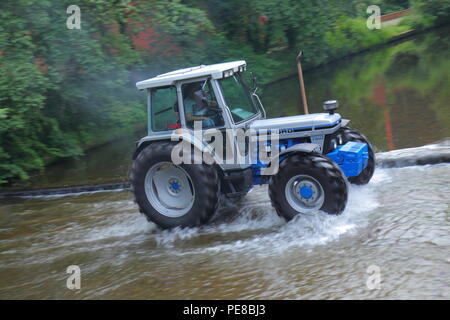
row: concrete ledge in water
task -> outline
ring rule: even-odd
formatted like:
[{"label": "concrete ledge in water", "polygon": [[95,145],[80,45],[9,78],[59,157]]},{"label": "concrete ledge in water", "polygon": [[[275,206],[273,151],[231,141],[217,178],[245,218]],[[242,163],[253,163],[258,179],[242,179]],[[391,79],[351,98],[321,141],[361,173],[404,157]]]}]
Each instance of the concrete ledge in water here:
[{"label": "concrete ledge in water", "polygon": [[391,168],[404,167],[418,165],[424,165],[444,163],[450,163],[450,140],[443,140],[443,141],[433,144],[415,148],[402,149],[386,152],[376,154],[376,163],[377,167],[386,168]]},{"label": "concrete ledge in water", "polygon": [[102,191],[107,191],[126,190],[130,189],[130,182],[116,182],[114,183],[108,183],[91,185],[73,186],[56,188],[52,188],[32,190],[25,190],[9,192],[0,193],[0,198],[13,197],[35,197],[53,195],[67,195],[80,193]]}]

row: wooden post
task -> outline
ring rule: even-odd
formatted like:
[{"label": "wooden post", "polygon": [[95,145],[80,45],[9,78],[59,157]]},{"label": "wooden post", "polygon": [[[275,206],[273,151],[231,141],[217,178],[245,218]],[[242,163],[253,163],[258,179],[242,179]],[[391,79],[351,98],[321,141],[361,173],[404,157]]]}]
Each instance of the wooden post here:
[{"label": "wooden post", "polygon": [[297,64],[299,80],[301,96],[305,114],[309,114],[307,101],[305,88],[304,83],[302,70],[301,65],[301,57],[303,53],[304,52],[300,51],[296,59],[297,59]]}]

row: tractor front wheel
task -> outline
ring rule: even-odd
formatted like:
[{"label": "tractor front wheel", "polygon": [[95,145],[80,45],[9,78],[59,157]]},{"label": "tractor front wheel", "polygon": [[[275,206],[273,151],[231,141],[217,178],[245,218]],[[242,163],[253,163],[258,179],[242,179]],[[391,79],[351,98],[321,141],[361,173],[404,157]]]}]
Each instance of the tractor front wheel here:
[{"label": "tractor front wheel", "polygon": [[297,153],[290,156],[281,163],[278,173],[272,177],[269,186],[269,193],[273,207],[275,208],[278,214],[288,220],[290,220],[299,214],[312,212],[320,210],[324,211],[330,214],[338,214],[342,213],[346,205],[348,192],[345,178],[338,166],[326,157],[319,154],[309,154]]}]

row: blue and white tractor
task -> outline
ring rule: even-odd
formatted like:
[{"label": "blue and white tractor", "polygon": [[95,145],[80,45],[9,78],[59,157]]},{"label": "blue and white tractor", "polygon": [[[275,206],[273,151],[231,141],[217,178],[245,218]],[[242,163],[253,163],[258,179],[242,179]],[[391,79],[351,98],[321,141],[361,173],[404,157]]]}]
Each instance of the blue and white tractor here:
[{"label": "blue and white tractor", "polygon": [[[148,219],[162,228],[191,227],[204,224],[214,215],[222,198],[241,199],[256,185],[268,184],[269,195],[273,206],[278,214],[288,220],[300,214],[321,211],[331,214],[340,214],[345,210],[348,194],[348,183],[367,184],[374,173],[375,161],[372,146],[366,137],[348,126],[349,120],[344,119],[336,112],[338,101],[330,100],[324,103],[325,112],[321,113],[266,119],[266,113],[256,92],[256,80],[250,86],[243,76],[247,75],[245,60],[225,63],[183,69],[163,74],[137,83],[137,89],[148,91],[148,134],[137,142],[131,174],[131,182],[136,201],[141,211]],[[215,142],[216,148],[211,148],[211,141]],[[179,161],[181,157],[192,161]],[[242,161],[236,161],[236,153]]]}]

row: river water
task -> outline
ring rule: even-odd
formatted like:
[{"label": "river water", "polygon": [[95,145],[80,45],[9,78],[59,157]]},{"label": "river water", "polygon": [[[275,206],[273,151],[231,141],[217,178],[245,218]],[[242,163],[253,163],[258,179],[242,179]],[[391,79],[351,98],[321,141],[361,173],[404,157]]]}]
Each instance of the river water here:
[{"label": "river water", "polygon": [[[450,163],[387,169],[378,168],[367,186],[351,186],[348,206],[341,216],[330,216],[325,214],[303,215],[288,223],[279,218],[271,207],[266,187],[256,187],[248,195],[243,203],[221,210],[210,224],[201,228],[161,231],[139,214],[131,193],[125,190],[65,195],[0,199],[0,299],[28,298],[33,299],[137,298],[160,299],[373,299],[450,299]],[[427,148],[450,152],[449,140],[442,140],[450,135],[449,93],[450,83],[450,66],[449,62],[450,34],[447,27],[401,43],[308,72],[305,76],[311,112],[319,111],[322,100],[337,98],[340,102],[340,114],[352,120],[352,125],[362,130],[374,143],[382,158],[396,157],[399,153],[386,151],[414,147],[441,141]],[[85,157],[57,164],[25,185],[34,188],[124,180],[129,167],[133,143],[128,138],[89,152]],[[293,77],[263,88],[263,101],[270,116],[300,114],[301,110],[298,100],[297,79]],[[81,268],[81,290],[70,290],[66,288],[67,268],[72,264]],[[379,275],[379,288],[374,289],[372,280]],[[419,155],[426,149],[418,148],[408,152]],[[379,274],[372,274],[369,270],[379,270]],[[283,108],[270,108],[281,103]]]}]

